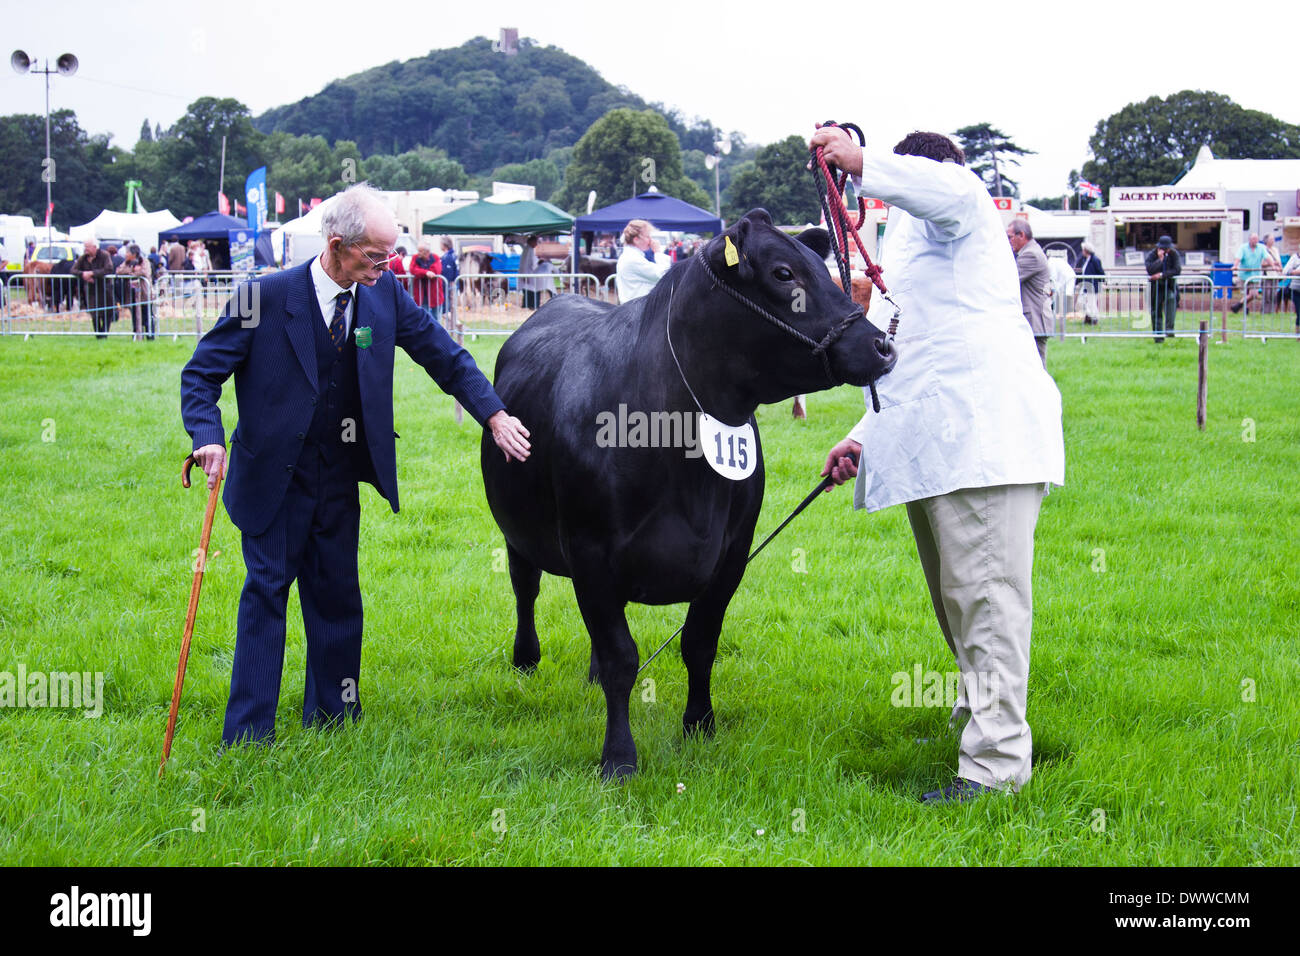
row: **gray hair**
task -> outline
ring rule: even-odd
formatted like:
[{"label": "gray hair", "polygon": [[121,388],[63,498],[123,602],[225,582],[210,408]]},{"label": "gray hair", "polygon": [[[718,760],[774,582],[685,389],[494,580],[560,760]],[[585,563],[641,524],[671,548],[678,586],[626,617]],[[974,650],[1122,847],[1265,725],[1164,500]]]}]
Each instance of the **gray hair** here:
[{"label": "gray hair", "polygon": [[1088,255],[1096,255],[1097,253],[1095,248],[1090,241],[1084,240],[1081,244],[1081,250]]},{"label": "gray hair", "polygon": [[339,195],[322,217],[321,234],[327,241],[334,236],[340,237],[345,246],[357,246],[364,238],[369,213],[377,207],[391,214],[379,191],[367,182],[360,182],[349,187]]},{"label": "gray hair", "polygon": [[1011,230],[1018,236],[1028,239],[1033,239],[1032,229],[1027,220],[1016,218],[1011,220],[1010,225]]}]

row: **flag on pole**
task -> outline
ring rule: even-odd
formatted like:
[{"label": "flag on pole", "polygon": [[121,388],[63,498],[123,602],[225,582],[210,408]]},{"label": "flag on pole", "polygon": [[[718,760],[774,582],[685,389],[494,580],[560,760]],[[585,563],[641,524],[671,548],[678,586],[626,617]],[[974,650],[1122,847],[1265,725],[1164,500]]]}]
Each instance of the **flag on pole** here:
[{"label": "flag on pole", "polygon": [[275,194],[275,212],[277,216],[282,215],[285,211],[285,200],[282,194],[277,191]]},{"label": "flag on pole", "polygon": [[1101,198],[1101,190],[1099,186],[1083,179],[1079,179],[1076,184],[1075,190],[1091,198]]},{"label": "flag on pole", "polygon": [[247,204],[247,220],[249,228],[255,233],[259,233],[267,219],[267,206],[266,167],[262,166],[250,173],[246,180],[245,193]]},{"label": "flag on pole", "polygon": [[218,210],[221,215],[230,215],[230,203],[228,198],[223,192],[219,192],[219,201]]},{"label": "flag on pole", "polygon": [[54,210],[54,204],[52,201],[48,203],[45,219],[45,226],[49,227],[51,223],[53,208]]}]

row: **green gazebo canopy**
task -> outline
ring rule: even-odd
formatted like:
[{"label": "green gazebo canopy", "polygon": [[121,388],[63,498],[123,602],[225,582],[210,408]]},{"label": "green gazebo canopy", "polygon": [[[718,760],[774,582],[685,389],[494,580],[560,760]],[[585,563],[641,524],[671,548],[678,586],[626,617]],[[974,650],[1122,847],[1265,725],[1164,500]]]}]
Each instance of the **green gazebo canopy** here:
[{"label": "green gazebo canopy", "polygon": [[538,200],[519,200],[502,202],[485,199],[424,222],[424,229],[432,233],[459,234],[496,234],[545,235],[567,233],[572,230],[574,218],[550,203]]}]

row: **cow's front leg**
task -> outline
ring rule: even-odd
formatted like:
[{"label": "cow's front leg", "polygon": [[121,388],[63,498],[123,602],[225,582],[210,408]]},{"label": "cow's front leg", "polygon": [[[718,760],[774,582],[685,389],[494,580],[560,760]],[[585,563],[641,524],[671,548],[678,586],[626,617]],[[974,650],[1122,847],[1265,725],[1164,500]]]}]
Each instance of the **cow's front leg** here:
[{"label": "cow's front leg", "polygon": [[607,712],[605,737],[601,757],[602,778],[621,780],[637,771],[637,757],[629,720],[629,699],[635,680],[638,663],[638,651],[627,624],[623,603],[615,597],[613,589],[607,580],[582,580],[575,571],[574,585],[579,607],[592,641],[593,657],[606,700]]},{"label": "cow's front leg", "polygon": [[683,717],[683,727],[686,736],[697,732],[711,737],[716,727],[711,699],[711,675],[723,620],[730,601],[740,583],[745,567],[745,551],[733,549],[733,553],[719,573],[705,590],[690,606],[682,634],[681,653],[688,675],[688,698]]}]

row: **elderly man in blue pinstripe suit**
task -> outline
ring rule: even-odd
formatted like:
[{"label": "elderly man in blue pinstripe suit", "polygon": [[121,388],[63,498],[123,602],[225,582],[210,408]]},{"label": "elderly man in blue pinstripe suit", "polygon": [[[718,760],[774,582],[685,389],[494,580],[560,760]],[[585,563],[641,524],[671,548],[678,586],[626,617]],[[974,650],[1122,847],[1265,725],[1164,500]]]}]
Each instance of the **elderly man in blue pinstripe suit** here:
[{"label": "elderly man in blue pinstripe suit", "polygon": [[217,403],[225,380],[234,375],[240,419],[231,440],[229,475],[223,498],[232,522],[240,529],[247,575],[240,599],[231,690],[223,730],[223,742],[272,741],[284,657],[287,595],[293,580],[298,582],[307,646],[303,725],[337,723],[360,716],[359,679],[363,615],[358,578],[359,482],[369,482],[398,511],[392,396],[395,346],[400,346],[491,432],[506,458],[522,461],[529,455],[528,431],[506,408],[470,356],[421,310],[385,269],[398,235],[395,219],[372,188],[361,183],[348,189],[323,216],[326,249],[308,264],[256,279],[234,294],[213,330],[202,338],[182,374],[182,418],[210,488],[226,466],[225,435]]}]

